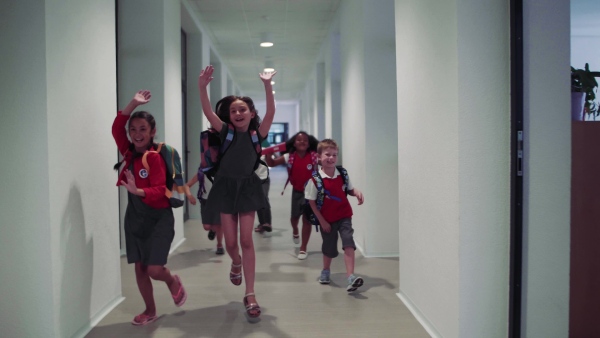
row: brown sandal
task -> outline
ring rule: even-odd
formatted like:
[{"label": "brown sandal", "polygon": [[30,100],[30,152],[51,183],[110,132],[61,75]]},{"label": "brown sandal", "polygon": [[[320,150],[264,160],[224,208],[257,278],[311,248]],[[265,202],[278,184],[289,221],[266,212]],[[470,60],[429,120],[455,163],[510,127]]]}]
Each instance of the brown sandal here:
[{"label": "brown sandal", "polygon": [[251,318],[257,318],[260,316],[261,312],[260,306],[256,303],[249,303],[248,301],[248,297],[251,296],[255,296],[255,294],[253,293],[249,293],[244,296],[243,301],[246,310],[246,314]]}]

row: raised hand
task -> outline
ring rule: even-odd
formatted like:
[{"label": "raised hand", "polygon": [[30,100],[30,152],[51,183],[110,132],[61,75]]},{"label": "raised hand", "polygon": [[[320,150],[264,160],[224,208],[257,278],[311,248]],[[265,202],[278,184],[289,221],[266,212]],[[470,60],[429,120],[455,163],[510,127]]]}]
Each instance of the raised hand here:
[{"label": "raised hand", "polygon": [[121,180],[122,185],[131,193],[135,195],[138,192],[136,187],[134,175],[132,174],[130,170],[125,170],[124,172],[127,179],[127,182]]},{"label": "raised hand", "polygon": [[198,86],[201,87],[206,87],[211,82],[213,78],[212,76],[214,69],[213,65],[209,65],[203,70],[201,72],[198,79]]},{"label": "raised hand", "polygon": [[142,105],[148,103],[150,100],[151,96],[151,92],[148,90],[139,90],[134,96],[132,100],[133,101],[138,105]]},{"label": "raised hand", "polygon": [[271,72],[267,72],[259,73],[259,76],[264,83],[269,82],[269,84],[271,80],[277,72],[278,71],[275,71]]}]

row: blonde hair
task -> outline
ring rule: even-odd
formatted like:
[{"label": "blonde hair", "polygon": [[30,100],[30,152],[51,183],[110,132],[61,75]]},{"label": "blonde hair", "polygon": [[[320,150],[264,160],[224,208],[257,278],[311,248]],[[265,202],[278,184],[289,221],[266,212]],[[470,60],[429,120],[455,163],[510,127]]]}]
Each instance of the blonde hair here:
[{"label": "blonde hair", "polygon": [[318,143],[317,149],[317,153],[320,154],[326,149],[329,148],[333,148],[337,150],[339,150],[337,143],[332,139],[324,139]]}]

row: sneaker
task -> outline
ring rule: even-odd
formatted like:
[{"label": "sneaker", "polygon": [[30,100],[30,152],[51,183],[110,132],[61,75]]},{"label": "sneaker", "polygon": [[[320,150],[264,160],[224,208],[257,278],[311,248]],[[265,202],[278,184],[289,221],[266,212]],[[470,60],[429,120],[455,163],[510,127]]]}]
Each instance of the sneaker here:
[{"label": "sneaker", "polygon": [[212,230],[211,229],[208,233],[208,239],[212,241],[213,240],[214,240],[216,236],[216,232]]},{"label": "sneaker", "polygon": [[304,251],[300,251],[297,257],[300,260],[305,260],[307,257],[307,253]]},{"label": "sneaker", "polygon": [[330,282],[330,270],[328,270],[324,269],[324,271],[323,269],[319,278],[319,283],[322,284],[329,284]]},{"label": "sneaker", "polygon": [[215,254],[219,255],[223,255],[224,253],[224,248],[222,247],[217,247],[215,253]]},{"label": "sneaker", "polygon": [[362,278],[352,275],[351,274],[348,278],[347,292],[352,292],[356,290],[361,286],[362,286],[364,282]]}]

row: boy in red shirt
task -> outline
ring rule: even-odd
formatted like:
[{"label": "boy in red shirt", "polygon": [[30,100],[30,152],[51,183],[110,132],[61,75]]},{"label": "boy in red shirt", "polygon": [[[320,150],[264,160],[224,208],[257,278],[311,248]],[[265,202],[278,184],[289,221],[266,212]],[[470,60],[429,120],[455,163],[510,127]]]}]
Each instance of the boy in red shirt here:
[{"label": "boy in red shirt", "polygon": [[[323,268],[319,280],[320,284],[330,284],[330,268],[332,259],[338,256],[337,246],[338,236],[341,237],[347,276],[347,291],[352,292],[363,285],[363,278],[354,275],[355,252],[356,248],[353,238],[352,217],[353,211],[346,195],[355,196],[358,200],[359,206],[365,201],[362,192],[353,187],[344,169],[336,166],[339,148],[334,140],[326,139],[318,144],[317,151],[321,165],[319,171],[320,183],[313,176],[306,186],[305,191],[305,197],[319,222],[321,228],[323,260]],[[322,194],[322,206],[317,204],[318,194]],[[342,172],[346,175],[344,179]]]}]

